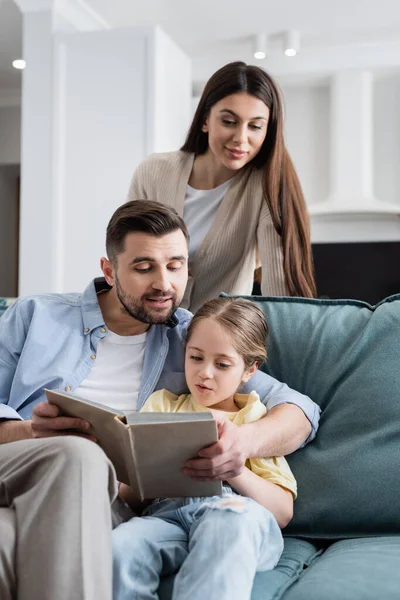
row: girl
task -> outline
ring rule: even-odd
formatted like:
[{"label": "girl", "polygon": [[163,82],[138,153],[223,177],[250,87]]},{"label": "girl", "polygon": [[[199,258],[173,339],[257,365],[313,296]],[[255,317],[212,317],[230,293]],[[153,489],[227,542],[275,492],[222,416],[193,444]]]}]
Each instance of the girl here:
[{"label": "girl", "polygon": [[152,199],[173,206],[186,222],[190,233],[189,264],[190,277],[182,306],[194,312],[207,300],[217,297],[222,290],[232,295],[251,294],[254,269],[262,265],[261,291],[265,295],[285,295],[314,297],[316,292],[313,273],[308,214],[298,178],[284,143],[282,100],[276,83],[262,68],[235,61],[223,67],[212,76],[206,85],[184,144],[179,151],[152,155],[143,161],[135,171],[129,192],[129,200]]},{"label": "girl", "polygon": [[[155,500],[143,513],[142,517],[136,517],[113,530],[114,574],[114,600],[153,600],[158,598],[157,592],[160,576],[170,574],[180,569],[175,579],[172,599],[177,600],[250,599],[255,572],[274,568],[282,552],[283,542],[280,528],[286,526],[292,517],[296,483],[284,458],[249,459],[241,474],[225,482],[223,495],[209,498],[172,498]],[[219,423],[226,418],[239,426],[262,418],[267,411],[255,392],[248,395],[236,393],[242,382],[248,381],[266,357],[265,347],[267,327],[262,310],[256,304],[244,299],[219,298],[206,303],[194,317],[187,331],[185,362],[185,373],[190,394],[177,396],[165,390],[160,390],[152,394],[143,407],[142,411],[204,411],[212,409]]]}]

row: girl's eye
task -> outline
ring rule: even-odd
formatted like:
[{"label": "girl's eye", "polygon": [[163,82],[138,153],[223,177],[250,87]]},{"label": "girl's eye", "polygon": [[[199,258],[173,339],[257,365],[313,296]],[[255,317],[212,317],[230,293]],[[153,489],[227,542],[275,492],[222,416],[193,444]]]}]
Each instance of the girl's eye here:
[{"label": "girl's eye", "polygon": [[196,361],[201,361],[202,359],[201,357],[193,355],[191,355],[190,358],[191,360]]},{"label": "girl's eye", "polygon": [[250,125],[251,128],[255,130],[262,130],[262,126],[254,125]]},{"label": "girl's eye", "polygon": [[227,126],[231,126],[235,124],[235,122],[231,120],[223,119],[222,118],[222,123]]},{"label": "girl's eye", "polygon": [[231,366],[229,364],[221,363],[217,363],[217,366],[222,369],[227,369]]}]

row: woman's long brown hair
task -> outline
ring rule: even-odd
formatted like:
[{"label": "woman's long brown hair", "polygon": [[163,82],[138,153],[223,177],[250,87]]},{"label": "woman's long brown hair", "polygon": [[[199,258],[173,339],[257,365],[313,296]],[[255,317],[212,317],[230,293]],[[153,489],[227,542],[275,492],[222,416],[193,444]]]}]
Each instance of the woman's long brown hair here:
[{"label": "woman's long brown hair", "polygon": [[198,155],[204,154],[208,148],[208,133],[201,131],[213,105],[222,99],[232,94],[245,92],[262,100],[270,110],[267,132],[263,145],[257,155],[246,167],[264,168],[264,192],[275,229],[282,239],[284,273],[289,294],[293,296],[315,297],[316,293],[310,235],[309,217],[304,197],[298,177],[284,143],[283,128],[283,113],[281,95],[276,83],[262,68],[249,65],[243,62],[234,62],[226,65],[217,71],[206,84],[184,144],[180,150]]}]

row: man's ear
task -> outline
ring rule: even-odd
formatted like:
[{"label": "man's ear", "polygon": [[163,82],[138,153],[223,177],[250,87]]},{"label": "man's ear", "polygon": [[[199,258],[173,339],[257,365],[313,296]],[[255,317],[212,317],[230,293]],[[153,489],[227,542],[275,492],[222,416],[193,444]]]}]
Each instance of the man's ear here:
[{"label": "man's ear", "polygon": [[108,259],[104,257],[103,256],[100,260],[100,266],[104,276],[108,284],[113,287],[115,284],[115,270],[112,262]]},{"label": "man's ear", "polygon": [[254,375],[258,368],[258,362],[255,362],[250,368],[245,371],[242,377],[242,382],[245,383]]}]

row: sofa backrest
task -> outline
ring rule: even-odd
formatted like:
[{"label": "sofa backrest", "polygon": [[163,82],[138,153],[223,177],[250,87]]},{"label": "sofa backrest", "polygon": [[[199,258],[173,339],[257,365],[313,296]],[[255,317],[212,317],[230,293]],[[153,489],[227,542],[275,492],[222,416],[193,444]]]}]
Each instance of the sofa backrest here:
[{"label": "sofa backrest", "polygon": [[0,319],[1,317],[9,306],[11,305],[14,299],[6,298],[0,298]]},{"label": "sofa backrest", "polygon": [[298,482],[298,498],[295,503],[295,517],[284,533],[291,535],[320,538],[333,538],[400,533],[400,294],[388,298],[374,307],[360,301],[252,297],[263,309],[270,327],[268,345],[268,358],[264,368],[266,372],[312,398],[322,409],[319,433],[314,441],[287,458]]},{"label": "sofa backrest", "polygon": [[[400,484],[400,294],[390,297],[373,307],[361,301],[345,300],[317,300],[298,298],[252,297],[262,308],[269,324],[268,358],[263,368],[266,372],[312,398],[322,409],[320,425],[316,440],[287,458],[298,482],[298,498],[295,503],[295,517],[285,530],[285,534],[322,539],[396,534],[400,534],[400,512],[399,508]],[[0,299],[0,318],[9,303]]]}]

